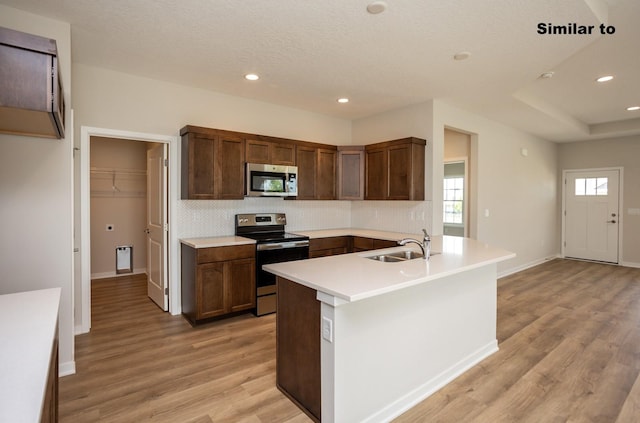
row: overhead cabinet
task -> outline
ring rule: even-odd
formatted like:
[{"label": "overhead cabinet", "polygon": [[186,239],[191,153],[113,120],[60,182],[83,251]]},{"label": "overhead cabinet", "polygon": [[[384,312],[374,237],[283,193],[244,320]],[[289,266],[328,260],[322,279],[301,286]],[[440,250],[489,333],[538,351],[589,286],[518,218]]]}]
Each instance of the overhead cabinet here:
[{"label": "overhead cabinet", "polygon": [[182,164],[181,168],[182,190],[182,199],[244,199],[244,139],[232,133],[213,131],[199,130],[195,127],[186,127],[181,130],[182,142]]},{"label": "overhead cabinet", "polygon": [[297,199],[306,200],[331,200],[336,198],[336,167],[337,147],[328,145],[320,147],[305,145],[298,145],[296,152],[296,165],[298,168],[298,194]]},{"label": "overhead cabinet", "polygon": [[291,143],[268,141],[246,138],[246,163],[253,163],[291,166],[295,165],[295,144]]},{"label": "overhead cabinet", "polygon": [[426,140],[412,137],[380,143],[365,146],[365,200],[409,200],[420,201],[424,200],[425,154]]},{"label": "overhead cabinet", "polygon": [[22,135],[51,138],[64,138],[65,107],[63,90],[58,61],[56,40],[54,40],[0,27],[0,132]]},{"label": "overhead cabinet", "polygon": [[245,163],[256,163],[298,166],[298,195],[287,199],[312,200],[424,200],[425,156],[426,140],[412,137],[363,146],[338,146],[192,126],[184,126],[180,132],[182,139],[182,199],[243,199],[245,194]]},{"label": "overhead cabinet", "polygon": [[340,200],[360,200],[364,199],[365,155],[364,150],[364,146],[338,146],[337,171],[337,198]]}]

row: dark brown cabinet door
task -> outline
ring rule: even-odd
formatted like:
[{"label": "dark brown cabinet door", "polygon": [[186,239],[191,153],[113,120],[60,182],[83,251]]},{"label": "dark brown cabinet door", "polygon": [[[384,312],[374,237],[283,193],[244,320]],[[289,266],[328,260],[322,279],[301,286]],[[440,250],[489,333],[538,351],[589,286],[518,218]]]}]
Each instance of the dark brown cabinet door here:
[{"label": "dark brown cabinet door", "polygon": [[296,164],[298,168],[298,199],[316,199],[316,188],[317,184],[316,180],[317,172],[317,149],[314,148],[298,146],[296,150]]},{"label": "dark brown cabinet door", "polygon": [[287,165],[291,166],[295,165],[296,153],[296,149],[295,145],[291,144],[281,143],[271,143],[271,164],[282,165]]},{"label": "dark brown cabinet door", "polygon": [[364,151],[364,147],[356,148],[351,149],[347,147],[338,147],[337,170],[337,199],[346,200],[360,200],[364,199],[364,170],[365,164]]},{"label": "dark brown cabinet door", "polygon": [[242,199],[244,195],[244,141],[240,136],[225,135],[203,134],[195,132],[190,132],[182,134],[182,159],[181,172],[182,178],[181,199]]},{"label": "dark brown cabinet door", "polygon": [[379,200],[386,199],[387,195],[388,185],[387,175],[388,169],[388,164],[387,151],[384,147],[380,149],[366,150],[366,183],[365,181],[366,190],[365,199],[370,200]]},{"label": "dark brown cabinet door", "polygon": [[295,145],[283,142],[281,143],[277,142],[248,139],[246,141],[246,163],[258,163],[278,165],[295,165]]},{"label": "dark brown cabinet door", "polygon": [[351,249],[351,237],[347,236],[319,238],[310,240],[309,249],[309,257],[312,258],[343,254],[349,253]]},{"label": "dark brown cabinet door", "polygon": [[410,199],[410,194],[411,182],[410,178],[411,164],[411,144],[403,145],[388,147],[388,187],[387,198],[394,200],[406,200]]},{"label": "dark brown cabinet door", "polygon": [[215,263],[198,264],[196,285],[198,290],[197,295],[197,319],[202,319],[219,316],[225,314],[226,310],[225,303],[225,287],[224,262],[215,262]]},{"label": "dark brown cabinet door", "polygon": [[215,139],[203,137],[196,134],[184,134],[182,141],[182,199],[211,199],[215,198],[214,185],[214,173]]},{"label": "dark brown cabinet door", "polygon": [[255,307],[256,296],[255,277],[255,259],[243,259],[227,262],[226,272],[229,295],[228,304],[229,302],[229,312],[233,312],[250,309]]},{"label": "dark brown cabinet door", "polygon": [[244,141],[241,137],[220,136],[217,141],[216,155],[215,160],[216,194],[215,198],[222,199],[244,199]]},{"label": "dark brown cabinet door", "polygon": [[425,152],[426,141],[418,138],[406,138],[365,146],[365,153],[366,159],[365,200],[424,200]]},{"label": "dark brown cabinet door", "polygon": [[332,200],[336,198],[336,158],[337,152],[334,150],[318,149],[317,154],[318,162],[317,166],[316,189],[316,198],[323,200]]},{"label": "dark brown cabinet door", "polygon": [[270,164],[270,143],[265,141],[246,139],[246,154],[245,158],[247,163],[255,163]]}]

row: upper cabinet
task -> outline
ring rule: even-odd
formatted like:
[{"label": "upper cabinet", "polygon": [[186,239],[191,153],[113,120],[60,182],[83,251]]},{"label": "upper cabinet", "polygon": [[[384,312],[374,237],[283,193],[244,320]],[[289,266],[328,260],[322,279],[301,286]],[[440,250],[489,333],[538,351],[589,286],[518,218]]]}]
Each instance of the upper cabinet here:
[{"label": "upper cabinet", "polygon": [[364,146],[338,146],[337,171],[337,198],[340,200],[364,200],[365,152]]},{"label": "upper cabinet", "polygon": [[296,153],[296,146],[292,143],[269,141],[247,138],[246,141],[246,163],[256,163],[278,165],[295,165]]},{"label": "upper cabinet", "polygon": [[425,156],[426,140],[417,138],[412,137],[369,145],[365,146],[365,200],[411,200],[420,201],[424,200]]},{"label": "upper cabinet", "polygon": [[64,138],[65,104],[58,62],[56,41],[41,37],[0,27],[0,132],[23,135],[51,138]]},{"label": "upper cabinet", "polygon": [[297,199],[306,200],[331,200],[336,198],[336,165],[337,147],[328,145],[324,146],[308,145],[298,145],[296,149],[296,165],[298,168],[298,194]]},{"label": "upper cabinet", "polygon": [[244,199],[244,139],[236,134],[223,131],[210,130],[191,126],[187,126],[181,130],[182,142],[182,161],[181,170],[182,190],[181,199]]},{"label": "upper cabinet", "polygon": [[180,132],[182,139],[182,199],[243,199],[245,188],[245,163],[259,163],[279,165],[293,165],[298,167],[298,196],[289,198],[303,200],[424,200],[425,156],[426,140],[412,137],[363,146],[337,146],[193,126],[185,126]]}]

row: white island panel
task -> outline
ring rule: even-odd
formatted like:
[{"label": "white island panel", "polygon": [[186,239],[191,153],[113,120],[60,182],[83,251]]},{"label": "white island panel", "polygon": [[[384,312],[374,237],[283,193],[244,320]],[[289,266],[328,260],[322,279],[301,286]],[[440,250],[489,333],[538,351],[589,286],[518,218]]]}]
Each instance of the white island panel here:
[{"label": "white island panel", "polygon": [[321,340],[322,400],[322,422],[378,422],[389,421],[406,411],[497,350],[496,329],[496,264],[484,267],[384,295],[335,307],[322,303],[321,314],[333,321],[333,342]]}]

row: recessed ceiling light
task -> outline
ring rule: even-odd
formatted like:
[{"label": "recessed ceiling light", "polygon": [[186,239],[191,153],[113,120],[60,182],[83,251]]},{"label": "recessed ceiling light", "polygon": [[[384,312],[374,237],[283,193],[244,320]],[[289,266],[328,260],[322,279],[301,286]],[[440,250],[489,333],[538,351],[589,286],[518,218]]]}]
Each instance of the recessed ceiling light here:
[{"label": "recessed ceiling light", "polygon": [[259,76],[256,74],[246,74],[245,77],[245,79],[252,81],[255,81],[259,79]]},{"label": "recessed ceiling light", "polygon": [[630,107],[629,107],[625,110],[631,111],[635,111],[640,110],[640,106],[632,106]]},{"label": "recessed ceiling light", "polygon": [[471,53],[467,51],[463,51],[457,53],[453,55],[454,60],[458,60],[458,61],[467,59],[470,57]]},{"label": "recessed ceiling light", "polygon": [[337,102],[342,104],[350,102],[348,98],[339,98],[338,97]]},{"label": "recessed ceiling light", "polygon": [[554,76],[554,72],[553,71],[549,71],[549,72],[542,73],[540,76],[540,78],[545,79],[549,79],[553,77]]},{"label": "recessed ceiling light", "polygon": [[371,14],[378,14],[383,12],[386,10],[387,6],[386,2],[382,1],[374,1],[367,6],[367,11]]},{"label": "recessed ceiling light", "polygon": [[604,76],[597,78],[596,82],[606,82],[611,80],[615,78],[614,77],[610,75],[606,75],[608,76]]}]

